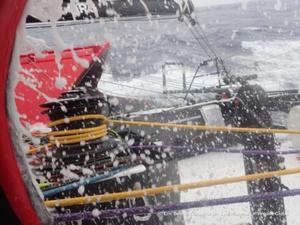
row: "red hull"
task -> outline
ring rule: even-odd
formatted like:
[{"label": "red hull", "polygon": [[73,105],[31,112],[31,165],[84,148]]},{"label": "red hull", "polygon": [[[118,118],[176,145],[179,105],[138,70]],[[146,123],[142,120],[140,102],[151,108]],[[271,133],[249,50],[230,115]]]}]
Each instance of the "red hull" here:
[{"label": "red hull", "polygon": [[[40,105],[50,100],[56,99],[64,92],[71,90],[76,82],[88,68],[84,68],[85,64],[91,65],[95,57],[102,58],[106,53],[109,47],[109,42],[102,45],[93,45],[80,48],[75,48],[74,51],[68,50],[61,52],[60,57],[60,65],[58,66],[56,62],[54,51],[47,51],[43,52],[46,57],[39,58],[34,54],[32,53],[20,56],[20,62],[23,70],[20,72],[19,80],[16,89],[16,103],[21,122],[25,125],[27,123],[32,124],[41,122],[45,124],[48,120],[47,116],[41,114],[42,109]],[[79,59],[74,59],[73,53],[77,55]],[[62,70],[59,72],[59,66]],[[82,60],[85,62],[83,66]],[[57,79],[61,80],[57,83]]]}]

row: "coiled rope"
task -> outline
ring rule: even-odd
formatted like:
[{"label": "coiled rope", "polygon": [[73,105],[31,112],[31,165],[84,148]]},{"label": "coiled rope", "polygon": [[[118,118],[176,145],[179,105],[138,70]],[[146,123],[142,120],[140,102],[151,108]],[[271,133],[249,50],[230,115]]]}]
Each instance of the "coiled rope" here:
[{"label": "coiled rope", "polygon": [[89,120],[93,119],[98,121],[99,119],[100,125],[94,127],[88,128],[83,128],[66,130],[58,131],[53,131],[46,133],[38,133],[34,136],[47,136],[50,142],[45,145],[40,146],[36,147],[32,147],[28,150],[26,154],[33,154],[41,150],[48,149],[56,145],[66,145],[70,144],[81,143],[85,141],[89,141],[104,137],[107,135],[107,119],[104,115],[90,114],[89,115],[77,116],[57,120],[53,122],[48,123],[49,128],[63,124],[68,124],[72,122],[83,120]]}]

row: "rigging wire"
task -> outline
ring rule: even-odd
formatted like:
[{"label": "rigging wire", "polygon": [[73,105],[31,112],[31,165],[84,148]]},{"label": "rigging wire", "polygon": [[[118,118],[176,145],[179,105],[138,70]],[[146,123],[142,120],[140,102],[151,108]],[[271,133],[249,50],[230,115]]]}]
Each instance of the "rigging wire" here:
[{"label": "rigging wire", "polygon": [[[106,80],[102,80],[99,82],[103,82],[112,84],[124,87],[126,87],[130,88],[144,91],[156,94],[164,94],[161,92],[157,91],[143,88],[139,87],[132,86],[123,84],[122,83],[118,83]],[[180,98],[175,96],[174,96],[176,98]],[[151,82],[152,84],[152,81]]]},{"label": "rigging wire", "polygon": [[206,48],[204,44],[203,46],[203,44],[199,39],[195,33],[192,28],[192,25],[189,24],[184,20],[185,25],[187,26],[191,33],[193,37],[194,37],[198,44],[209,58],[212,59],[213,59],[213,58]]},{"label": "rigging wire", "polygon": [[192,81],[191,81],[188,89],[187,90],[186,94],[184,98],[184,100],[186,100],[193,84],[195,79],[197,75],[199,70],[200,70],[201,64],[200,62],[194,74]]},{"label": "rigging wire", "polygon": [[214,55],[219,61],[222,66],[223,69],[227,76],[228,72],[225,65],[223,59],[217,55],[220,55],[217,52],[210,43],[210,42],[207,37],[206,34],[200,25],[198,18],[197,19],[196,15],[194,19],[196,23],[195,26],[196,29],[195,30],[202,38],[208,48]]},{"label": "rigging wire", "polygon": [[[195,27],[196,24],[197,26],[198,20],[195,25],[192,25],[190,22],[189,24],[184,20],[183,20],[185,24],[186,25],[197,42],[202,49],[209,58],[210,60],[214,60],[214,57],[212,57],[208,50],[210,50],[208,45],[207,44],[205,40],[202,36],[198,34],[204,43],[204,44],[199,40],[199,36],[198,38],[197,35],[193,30],[192,28]],[[187,97],[193,84],[199,70],[201,66],[201,61],[198,65],[193,77],[192,81],[191,81],[187,92],[184,98],[186,100]],[[214,56],[214,51],[213,54]],[[216,55],[215,56],[216,58]]]},{"label": "rigging wire", "polygon": [[[154,84],[158,85],[162,87],[162,81],[159,81],[157,77],[156,77],[152,79],[148,83],[141,77],[134,77],[134,80],[142,82],[146,85],[152,86]],[[167,83],[169,84],[167,85],[173,88],[182,88],[182,83],[180,83],[174,80],[170,79],[168,79]],[[150,89],[144,89],[139,87],[139,89],[147,91]],[[105,73],[112,76],[113,76],[113,74]],[[110,82],[112,81],[105,80],[105,82]],[[186,77],[187,81],[189,78],[187,75]],[[151,90],[149,91],[153,92],[155,91]],[[117,82],[116,85],[119,85]],[[169,74],[169,69],[168,72]],[[150,77],[152,78],[151,75]],[[101,83],[102,79],[100,82]],[[175,69],[174,71],[176,71]],[[131,87],[133,87],[132,85]]]},{"label": "rigging wire", "polygon": [[[201,27],[197,18],[197,17],[193,18],[189,18],[187,15],[187,19],[189,19],[189,23],[186,22],[186,20],[183,20],[185,24],[188,28],[193,36],[205,53],[206,53],[210,60],[214,60],[218,75],[221,76],[225,73],[225,76],[228,77],[229,73],[226,67],[222,58],[218,56],[217,52],[215,50],[210,43],[205,33]],[[198,72],[201,65],[201,63],[199,63],[193,78],[189,86],[189,88],[186,94],[184,99],[186,99],[196,77]],[[219,78],[219,86],[221,86],[221,82]],[[222,68],[222,70],[220,70],[219,65],[220,64]]]}]

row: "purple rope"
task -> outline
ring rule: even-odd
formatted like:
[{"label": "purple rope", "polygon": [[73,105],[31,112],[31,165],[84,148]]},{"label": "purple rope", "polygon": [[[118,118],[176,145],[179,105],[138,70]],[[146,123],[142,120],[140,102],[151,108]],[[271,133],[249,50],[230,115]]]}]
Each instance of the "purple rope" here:
[{"label": "purple rope", "polygon": [[[265,150],[246,150],[238,149],[218,148],[206,148],[202,149],[197,147],[195,152],[204,153],[214,152],[223,153],[237,153],[249,155],[274,155],[278,154],[281,155],[296,154],[300,154],[300,150],[289,150],[285,151]],[[131,146],[128,148],[133,149],[145,149],[164,148],[170,148],[175,150],[194,149],[196,148],[194,146],[183,146],[163,145],[142,145],[140,146]]]},{"label": "purple rope", "polygon": [[290,150],[284,151],[266,150],[246,150],[228,149],[229,150],[223,149],[210,149],[212,150],[208,150],[208,152],[215,152],[222,153],[220,152],[227,153],[239,153],[247,155],[285,155],[296,154],[300,154],[300,151],[298,150]]},{"label": "purple rope", "polygon": [[107,210],[99,211],[99,216],[97,217],[94,216],[92,211],[87,211],[83,212],[66,214],[56,215],[54,217],[55,222],[64,222],[78,220],[89,220],[97,218],[105,219],[109,218],[120,217],[126,214],[128,216],[136,215],[141,214],[154,213],[167,212],[183,210],[195,208],[199,208],[213,206],[241,203],[252,201],[270,200],[276,198],[295,196],[300,195],[300,189],[296,189],[294,190],[283,191],[277,192],[271,192],[256,194],[233,197],[224,198],[208,200],[204,200],[191,202],[178,203],[169,205],[160,205],[137,207],[131,208],[115,209],[111,209]]}]

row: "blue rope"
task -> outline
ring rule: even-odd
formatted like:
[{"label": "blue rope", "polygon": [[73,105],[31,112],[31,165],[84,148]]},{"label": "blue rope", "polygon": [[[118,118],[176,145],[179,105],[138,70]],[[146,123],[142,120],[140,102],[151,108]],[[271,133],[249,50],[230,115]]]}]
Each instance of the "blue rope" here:
[{"label": "blue rope", "polygon": [[44,197],[47,198],[65,191],[71,190],[79,187],[82,186],[89,184],[97,183],[113,177],[114,176],[119,173],[122,172],[126,171],[128,168],[129,167],[122,167],[124,168],[120,168],[112,170],[108,172],[103,172],[105,173],[94,175],[96,176],[86,178],[86,179],[68,184],[55,188],[48,190],[43,192]]}]

